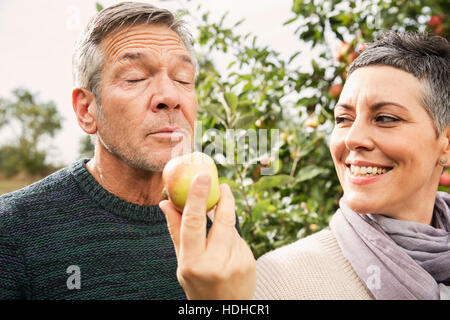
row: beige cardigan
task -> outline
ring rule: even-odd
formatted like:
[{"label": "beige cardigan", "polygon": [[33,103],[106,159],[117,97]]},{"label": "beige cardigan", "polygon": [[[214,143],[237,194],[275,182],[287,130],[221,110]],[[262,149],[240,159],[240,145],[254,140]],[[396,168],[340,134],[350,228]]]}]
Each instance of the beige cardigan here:
[{"label": "beige cardigan", "polygon": [[373,297],[362,282],[344,256],[335,237],[329,228],[268,253],[258,259],[256,267],[256,291],[253,299],[267,300],[276,299],[312,299],[316,300],[333,299],[373,299]]}]

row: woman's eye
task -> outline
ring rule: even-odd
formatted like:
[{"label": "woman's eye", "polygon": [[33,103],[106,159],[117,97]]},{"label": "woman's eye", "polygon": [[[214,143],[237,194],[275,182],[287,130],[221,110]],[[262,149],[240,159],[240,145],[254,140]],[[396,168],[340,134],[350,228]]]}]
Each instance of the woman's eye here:
[{"label": "woman's eye", "polygon": [[376,117],[376,121],[378,122],[387,123],[400,121],[401,120],[397,118],[392,116],[384,115],[380,115]]},{"label": "woman's eye", "polygon": [[188,82],[180,80],[177,80],[175,81],[181,84],[187,85],[191,83],[189,82]]},{"label": "woman's eye", "polygon": [[350,121],[351,120],[346,117],[341,117],[337,116],[339,117],[335,117],[335,122],[336,124],[345,123],[346,121]]}]

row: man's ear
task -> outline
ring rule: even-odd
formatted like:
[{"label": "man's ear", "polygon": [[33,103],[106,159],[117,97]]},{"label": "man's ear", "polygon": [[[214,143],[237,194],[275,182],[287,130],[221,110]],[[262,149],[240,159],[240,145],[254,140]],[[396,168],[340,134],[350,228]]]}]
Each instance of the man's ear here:
[{"label": "man's ear", "polygon": [[82,88],[75,88],[72,93],[72,102],[73,108],[80,126],[87,134],[95,134],[97,131],[97,123],[96,125],[97,117],[97,107],[96,100],[92,92],[86,89]]}]

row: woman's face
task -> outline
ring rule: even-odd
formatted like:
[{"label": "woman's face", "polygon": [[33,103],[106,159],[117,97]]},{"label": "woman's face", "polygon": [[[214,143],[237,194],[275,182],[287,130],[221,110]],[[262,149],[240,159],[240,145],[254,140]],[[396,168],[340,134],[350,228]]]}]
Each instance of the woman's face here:
[{"label": "woman's face", "polygon": [[421,104],[420,99],[422,92],[421,82],[410,73],[388,66],[370,66],[355,70],[348,78],[335,109],[335,126],[331,138],[330,149],[338,176],[344,191],[344,200],[357,213],[378,213],[398,219],[429,223],[430,221],[439,179],[442,169],[438,162],[448,145],[448,137],[443,134],[437,138],[431,118]]}]

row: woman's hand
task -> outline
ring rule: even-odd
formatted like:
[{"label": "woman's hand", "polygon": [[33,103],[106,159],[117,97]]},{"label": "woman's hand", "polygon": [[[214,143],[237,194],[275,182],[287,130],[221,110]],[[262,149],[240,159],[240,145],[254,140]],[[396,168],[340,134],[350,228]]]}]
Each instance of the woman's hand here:
[{"label": "woman's hand", "polygon": [[221,196],[215,210],[212,226],[206,239],[206,205],[210,187],[210,178],[206,175],[198,175],[193,180],[190,187],[185,207],[182,215],[178,212],[170,201],[165,200],[160,203],[160,207],[165,214],[170,234],[174,244],[178,261],[177,278],[184,290],[188,299],[252,299],[255,289],[255,260],[250,249],[238,233],[235,227],[236,220],[235,209],[235,201],[229,186],[225,184],[220,185]]}]

